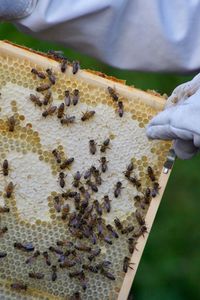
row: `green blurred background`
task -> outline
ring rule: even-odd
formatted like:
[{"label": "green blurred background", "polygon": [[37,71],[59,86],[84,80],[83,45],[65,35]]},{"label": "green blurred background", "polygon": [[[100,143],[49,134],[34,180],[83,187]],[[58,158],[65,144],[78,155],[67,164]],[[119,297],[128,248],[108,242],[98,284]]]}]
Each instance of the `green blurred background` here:
[{"label": "green blurred background", "polygon": [[[146,247],[131,291],[131,298],[138,300],[159,300],[200,299],[200,223],[199,225],[200,217],[200,191],[199,187],[200,175],[198,169],[200,166],[200,157],[198,156],[189,161],[183,161],[177,160],[168,184]],[[127,80],[127,84],[143,89],[153,89],[161,93],[165,93],[170,94],[176,86],[190,79],[194,76],[182,76],[170,74],[135,72],[121,70],[109,67],[94,59],[73,51],[70,49],[66,49],[56,44],[52,44],[31,38],[31,37],[18,32],[11,24],[0,23],[0,39],[4,39],[42,51],[46,51],[50,49],[59,50],[64,50],[66,56],[72,60],[77,59],[80,61],[82,68],[88,68],[96,70]]]}]

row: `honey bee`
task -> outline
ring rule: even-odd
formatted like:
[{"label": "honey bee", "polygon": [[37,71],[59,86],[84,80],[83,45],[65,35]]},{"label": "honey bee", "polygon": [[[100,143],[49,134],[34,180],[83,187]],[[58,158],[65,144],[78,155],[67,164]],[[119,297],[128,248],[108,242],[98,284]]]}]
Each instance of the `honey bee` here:
[{"label": "honey bee", "polygon": [[18,291],[22,291],[22,290],[26,291],[28,287],[28,285],[20,282],[16,282],[14,283],[13,283],[10,285],[11,289]]},{"label": "honey bee", "polygon": [[49,255],[47,251],[46,251],[42,253],[44,258],[45,258],[45,261],[48,266],[51,266],[51,263]]},{"label": "honey bee", "polygon": [[98,188],[92,181],[88,179],[86,182],[86,184],[93,190],[91,191],[98,192]]},{"label": "honey bee", "polygon": [[76,188],[78,188],[80,183],[81,176],[82,176],[78,170],[74,176],[73,186]]},{"label": "honey bee", "polygon": [[65,259],[61,264],[60,262],[60,266],[59,264],[60,268],[70,268],[76,265],[76,261],[74,260],[69,260]]},{"label": "honey bee", "polygon": [[73,100],[72,101],[74,106],[78,104],[79,100],[79,90],[77,89],[75,89],[73,93]]},{"label": "honey bee", "polygon": [[89,206],[85,209],[84,215],[84,219],[88,219],[90,216],[94,208],[93,204]]},{"label": "honey bee", "polygon": [[63,125],[67,125],[67,126],[71,124],[75,123],[75,116],[64,116],[66,117],[61,119],[61,124]]},{"label": "honey bee", "polygon": [[9,198],[11,198],[12,195],[14,190],[14,184],[11,182],[10,182],[5,189],[6,193],[6,197]]},{"label": "honey bee", "polygon": [[107,244],[112,245],[113,244],[111,239],[110,236],[106,235],[108,236],[102,236],[104,240]]},{"label": "honey bee", "polygon": [[1,238],[4,234],[5,233],[9,230],[8,229],[5,225],[4,227],[0,228],[0,236]]},{"label": "honey bee", "polygon": [[83,270],[75,270],[77,271],[69,272],[69,277],[72,278],[80,276],[82,273],[83,275]]},{"label": "honey bee", "polygon": [[97,243],[97,236],[93,231],[90,236],[90,239],[93,245],[96,245]]},{"label": "honey bee", "polygon": [[119,98],[116,93],[114,89],[110,87],[108,87],[108,91],[110,95],[115,102],[117,102]]},{"label": "honey bee", "polygon": [[73,61],[72,66],[72,73],[75,75],[78,71],[80,69],[80,65],[79,61],[75,60],[77,61]]},{"label": "honey bee", "polygon": [[126,256],[125,255],[123,262],[123,270],[126,274],[128,270],[128,268],[131,268],[133,271],[133,269],[130,265],[134,264],[135,263],[130,263],[130,258]]},{"label": "honey bee", "polygon": [[70,300],[81,300],[81,297],[80,292],[75,292],[70,298]]},{"label": "honey bee", "polygon": [[42,113],[42,116],[45,118],[48,116],[52,115],[56,112],[57,108],[57,106],[50,106],[49,108]]},{"label": "honey bee", "polygon": [[105,139],[102,145],[100,145],[100,151],[104,153],[104,151],[105,153],[107,149],[111,149],[109,148],[110,140],[108,137],[106,140]]},{"label": "honey bee", "polygon": [[87,288],[87,284],[84,272],[82,272],[79,276],[79,280],[83,290],[85,291]]},{"label": "honey bee", "polygon": [[80,202],[81,200],[80,193],[76,193],[78,194],[74,197],[74,201],[75,209],[78,210],[80,209]]},{"label": "honey bee", "polygon": [[100,204],[98,200],[94,200],[94,202],[93,203],[95,208],[98,215],[101,216],[103,212]]},{"label": "honey bee", "polygon": [[59,213],[61,212],[61,200],[60,196],[55,196],[54,199],[54,207],[58,214]]},{"label": "honey bee", "polygon": [[51,69],[47,69],[46,72],[48,75],[49,80],[53,86],[56,82],[56,78]]},{"label": "honey bee", "polygon": [[53,252],[59,255],[63,255],[63,251],[60,249],[56,247],[50,246],[49,249],[49,251]]},{"label": "honey bee", "polygon": [[54,265],[50,268],[52,269],[52,273],[51,277],[52,281],[56,281],[57,279],[57,267],[58,266]]},{"label": "honey bee", "polygon": [[86,192],[86,190],[84,186],[81,186],[80,185],[79,190],[82,194],[85,194]]},{"label": "honey bee", "polygon": [[44,278],[44,274],[42,273],[29,272],[29,274],[28,274],[30,278],[35,279],[36,279],[40,280]]},{"label": "honey bee", "polygon": [[124,113],[124,106],[122,101],[119,101],[118,104],[118,113],[120,117],[122,117]]},{"label": "honey bee", "polygon": [[57,116],[58,118],[62,118],[64,114],[64,110],[65,106],[64,108],[64,103],[61,103],[59,107],[58,106],[58,111]]},{"label": "honey bee", "polygon": [[65,180],[64,179],[67,175],[64,174],[64,172],[60,172],[59,175],[59,183],[61,188],[64,188],[65,186]]},{"label": "honey bee", "polygon": [[90,271],[94,273],[98,273],[99,269],[98,266],[94,266],[87,264],[83,264],[82,267],[84,270]]},{"label": "honey bee", "polygon": [[99,269],[107,268],[110,267],[111,263],[111,262],[107,260],[103,260],[105,261],[102,261],[99,263],[98,264]]},{"label": "honey bee", "polygon": [[92,235],[92,231],[91,228],[90,228],[87,226],[83,226],[82,231],[82,232],[84,236],[84,237],[88,238]]},{"label": "honey bee", "polygon": [[69,247],[67,246],[73,247],[73,243],[67,240],[58,240],[56,243],[57,246],[66,246]]},{"label": "honey bee", "polygon": [[107,165],[108,161],[107,161],[106,157],[101,157],[100,161],[101,163],[101,169],[103,173],[105,173],[108,167]]},{"label": "honey bee", "polygon": [[38,92],[42,92],[46,90],[50,89],[51,85],[49,84],[43,84],[39,86],[36,88],[37,93]]},{"label": "honey bee", "polygon": [[44,73],[35,69],[36,68],[32,68],[31,73],[32,73],[42,79],[45,79],[46,77]]},{"label": "honey bee", "polygon": [[3,206],[5,207],[0,206],[0,213],[9,213],[10,212],[10,208]]},{"label": "honey bee", "polygon": [[132,172],[134,168],[134,166],[132,162],[127,166],[125,173],[124,171],[124,173],[126,178],[130,178]]},{"label": "honey bee", "polygon": [[3,172],[4,177],[5,176],[8,176],[9,170],[9,166],[8,161],[6,158],[3,162],[2,168]]},{"label": "honey bee", "polygon": [[[81,230],[76,228],[72,228],[74,227],[70,228],[70,231],[71,235],[78,239],[82,239],[83,238],[83,234]],[[75,225],[71,225],[75,227],[77,226]],[[75,220],[77,221],[77,219]],[[77,223],[79,222],[75,222]]]},{"label": "honey bee", "polygon": [[60,59],[63,60],[61,59],[66,59],[64,55],[63,51],[57,50],[49,50],[47,54],[55,59]]},{"label": "honey bee", "polygon": [[54,149],[52,152],[52,153],[54,156],[58,164],[62,163],[61,162],[61,156],[57,149]]},{"label": "honey bee", "polygon": [[133,231],[134,230],[134,226],[130,225],[126,227],[121,230],[122,235],[123,234],[127,234]]},{"label": "honey bee", "polygon": [[87,208],[89,203],[88,198],[86,198],[81,202],[80,209],[80,213],[83,214],[84,213],[86,208]]},{"label": "honey bee", "polygon": [[84,174],[84,179],[88,179],[91,178],[92,173],[91,169],[88,169]]},{"label": "honey bee", "polygon": [[104,207],[107,213],[109,213],[111,209],[111,204],[110,206],[111,201],[112,200],[110,200],[108,195],[105,195],[104,198]]},{"label": "honey bee", "polygon": [[119,181],[118,181],[115,186],[114,195],[116,199],[121,193],[122,188],[123,190],[122,183]]},{"label": "honey bee", "polygon": [[69,198],[74,198],[77,194],[77,192],[75,191],[67,190],[67,192],[63,193],[62,192],[62,197],[66,199],[67,200]]},{"label": "honey bee", "polygon": [[36,105],[40,107],[42,106],[42,102],[39,98],[39,97],[32,94],[30,94],[30,100]]},{"label": "honey bee", "polygon": [[75,249],[80,250],[78,251],[90,252],[92,250],[91,247],[84,244],[75,244]]},{"label": "honey bee", "polygon": [[113,274],[106,270],[102,268],[101,270],[101,274],[108,278],[109,279],[114,281],[115,280],[115,276]]},{"label": "honey bee", "polygon": [[138,189],[141,185],[140,181],[135,177],[130,177],[132,176],[128,177],[127,176],[128,181],[134,185],[132,186],[134,186]]},{"label": "honey bee", "polygon": [[62,220],[66,220],[67,216],[68,216],[70,210],[70,206],[67,204],[66,204],[62,207],[61,216]]},{"label": "honey bee", "polygon": [[107,230],[110,232],[111,232],[112,236],[115,238],[119,238],[119,236],[112,226],[113,225],[107,224],[109,225],[106,225]]},{"label": "honey bee", "polygon": [[60,166],[61,170],[62,169],[68,168],[74,161],[74,158],[72,157],[70,158],[65,160]]},{"label": "honey bee", "polygon": [[8,255],[7,254],[6,252],[0,252],[0,258],[4,258]]},{"label": "honey bee", "polygon": [[[101,217],[97,218],[96,219],[96,215],[94,215],[93,215],[94,220],[95,220],[94,224],[95,226],[97,222],[97,233],[99,237],[103,236],[103,225],[102,218]],[[95,219],[94,217],[95,216]]]},{"label": "honey bee", "polygon": [[145,221],[142,216],[138,210],[136,210],[135,214],[137,222],[140,223],[138,224],[142,226],[145,225]]},{"label": "honey bee", "polygon": [[62,59],[60,67],[61,68],[61,72],[64,73],[65,73],[65,72],[67,68],[67,59]]},{"label": "honey bee", "polygon": [[156,179],[154,173],[154,172],[151,166],[148,166],[147,171],[147,173],[152,182],[154,182]]},{"label": "honey bee", "polygon": [[119,219],[117,218],[115,218],[114,221],[115,225],[118,230],[123,230],[123,226]]},{"label": "honey bee", "polygon": [[[98,215],[95,214],[91,215],[91,216],[87,223],[88,225],[91,229],[96,225],[97,221],[97,216]],[[98,224],[100,224],[99,220],[100,218],[98,220]],[[98,231],[98,228],[97,229]]]},{"label": "honey bee", "polygon": [[52,93],[50,93],[52,92],[48,90],[44,97],[44,99],[42,103],[44,104],[42,105],[46,105],[45,106],[49,104],[50,104],[51,100]]},{"label": "honey bee", "polygon": [[70,106],[71,102],[70,92],[71,91],[67,90],[65,92],[65,104],[68,108]]},{"label": "honey bee", "polygon": [[95,181],[97,185],[101,185],[102,183],[101,174],[100,176],[100,171],[96,169],[93,174],[93,175],[95,179]]},{"label": "honey bee", "polygon": [[140,195],[136,195],[134,198],[135,201],[137,202],[141,202],[141,200],[142,200]]},{"label": "honey bee", "polygon": [[93,174],[94,175],[97,169],[96,167],[92,165],[90,168],[91,174]]},{"label": "honey bee", "polygon": [[101,251],[101,249],[99,248],[96,249],[91,251],[91,253],[88,257],[89,260],[91,261],[96,257],[99,255],[100,255]]},{"label": "honey bee", "polygon": [[34,251],[35,248],[34,247],[32,243],[27,243],[23,244],[19,242],[16,242],[13,244],[14,248],[15,248],[19,250],[25,251],[26,252],[30,252]]},{"label": "honey bee", "polygon": [[83,114],[81,118],[82,121],[85,121],[90,119],[95,115],[95,111],[87,111],[84,113]]},{"label": "honey bee", "polygon": [[130,254],[131,254],[135,251],[133,250],[137,250],[136,247],[137,242],[135,238],[129,238],[128,241],[128,249]]},{"label": "honey bee", "polygon": [[144,224],[143,226],[141,226],[139,230],[133,234],[133,238],[137,238],[141,236],[145,237],[144,236],[144,234],[147,233],[147,228]]},{"label": "honey bee", "polygon": [[89,141],[89,146],[90,152],[93,156],[96,152],[96,144],[94,140],[93,139]]},{"label": "honey bee", "polygon": [[36,250],[38,251],[34,251],[36,252],[24,262],[27,264],[31,264],[39,255],[40,257],[40,251]]},{"label": "honey bee", "polygon": [[151,199],[151,192],[150,188],[147,187],[144,193],[144,202],[145,204],[149,204]]},{"label": "honey bee", "polygon": [[151,194],[153,198],[157,196],[159,193],[159,191],[160,187],[158,182],[154,182],[153,187]]},{"label": "honey bee", "polygon": [[16,120],[15,120],[14,116],[12,116],[8,118],[8,127],[10,132],[13,132],[16,124]]}]

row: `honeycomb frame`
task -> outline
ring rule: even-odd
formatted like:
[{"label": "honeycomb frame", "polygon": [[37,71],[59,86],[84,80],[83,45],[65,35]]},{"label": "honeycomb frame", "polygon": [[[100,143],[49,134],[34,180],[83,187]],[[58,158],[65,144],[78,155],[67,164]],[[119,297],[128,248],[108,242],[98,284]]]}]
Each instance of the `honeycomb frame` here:
[{"label": "honeycomb frame", "polygon": [[[137,121],[140,128],[144,128],[152,116],[164,108],[165,101],[162,97],[127,86],[121,81],[97,72],[93,72],[82,70],[75,75],[75,81],[88,81],[94,88],[98,86],[99,90],[103,89],[104,90],[109,86],[113,87],[123,99],[125,107],[125,111],[131,107],[130,111],[133,119]],[[166,142],[158,142],[152,151],[159,155],[159,160],[158,169],[156,175],[159,176],[159,183],[160,187],[159,194],[151,202],[147,210],[145,221],[148,229],[148,233],[138,239],[137,247],[138,251],[134,251],[130,261],[134,263],[134,269],[129,268],[127,273],[125,275],[120,275],[119,283],[115,284],[113,290],[110,290],[109,295],[106,299],[126,299],[128,295],[133,280],[146,242],[164,191],[170,172],[167,174],[162,173],[162,167],[168,151],[170,147],[170,143]],[[23,61],[32,66],[38,66],[41,70],[51,67],[55,72],[59,71],[60,65],[57,61],[42,54],[16,46],[6,42],[0,42],[0,57],[4,60],[10,61],[11,60]],[[17,294],[22,299],[50,299],[64,299],[62,297],[44,293],[42,294],[35,289],[30,289],[30,294],[11,292],[9,288],[9,280],[5,280],[0,284],[7,292],[5,299],[15,299],[11,296]],[[36,133],[29,127],[31,134],[28,138],[33,145],[39,139]],[[48,222],[38,220],[37,219],[34,226],[40,225],[48,227]],[[70,74],[72,70],[69,65],[67,71],[63,76],[67,78],[62,80],[69,80]],[[142,102],[142,110],[147,106],[149,110],[147,115],[143,111],[139,111],[138,106]],[[13,80],[13,83],[19,85],[19,86],[24,84],[22,79]],[[12,112],[17,114],[17,108],[15,103],[13,102]],[[103,104],[107,104],[113,108],[112,100],[108,100],[108,102],[102,101]],[[21,220],[20,222],[24,226],[29,226],[29,222]],[[39,148],[41,160],[47,160],[41,151]],[[59,91],[57,99],[62,100],[62,91]],[[17,218],[19,217],[19,213],[14,209],[13,214]],[[0,89],[6,83],[5,80],[1,80]],[[1,121],[0,126],[0,131],[4,128],[4,124]],[[56,223],[56,219],[52,219],[52,227]],[[21,139],[24,139],[24,132],[22,131]],[[12,203],[15,207],[16,203],[13,198]],[[104,299],[99,294],[98,299]],[[20,120],[23,120],[23,116],[19,116]],[[143,164],[140,171],[143,172]],[[130,101],[134,101],[134,106]],[[140,161],[138,165],[142,165]],[[27,83],[25,87],[27,89]],[[102,100],[98,98],[100,102]],[[108,94],[106,97],[109,98]],[[147,163],[145,162],[145,167]]]}]

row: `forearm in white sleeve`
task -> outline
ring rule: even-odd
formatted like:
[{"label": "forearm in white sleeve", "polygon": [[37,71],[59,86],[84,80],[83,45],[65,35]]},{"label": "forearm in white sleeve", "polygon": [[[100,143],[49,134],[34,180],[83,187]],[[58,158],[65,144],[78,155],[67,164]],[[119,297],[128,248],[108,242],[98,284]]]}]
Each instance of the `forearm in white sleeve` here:
[{"label": "forearm in white sleeve", "polygon": [[82,52],[95,57],[111,65],[116,67],[135,70],[166,71],[190,71],[200,68],[200,0],[175,0],[171,1],[165,0],[93,0],[89,1],[79,0],[39,0],[32,14],[25,18],[16,21],[15,23],[19,29],[36,37],[50,41],[58,42]]}]

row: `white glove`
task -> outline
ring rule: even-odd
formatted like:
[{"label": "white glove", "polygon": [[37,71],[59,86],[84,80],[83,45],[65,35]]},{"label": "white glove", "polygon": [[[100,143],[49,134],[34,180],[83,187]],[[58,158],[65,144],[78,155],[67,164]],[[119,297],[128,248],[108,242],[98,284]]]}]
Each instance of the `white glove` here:
[{"label": "white glove", "polygon": [[199,74],[192,80],[181,85],[176,88],[168,99],[167,104],[165,110],[160,113],[151,120],[147,128],[147,136],[152,139],[174,140],[174,149],[177,156],[182,159],[189,159],[199,151],[200,145],[200,74]]},{"label": "white glove", "polygon": [[38,0],[0,0],[0,20],[13,20],[23,18],[31,14],[36,5],[37,1]]}]

